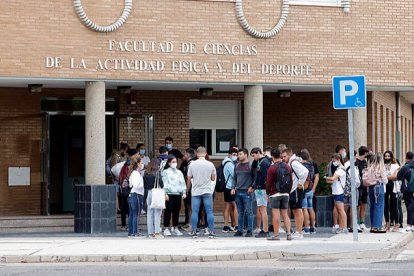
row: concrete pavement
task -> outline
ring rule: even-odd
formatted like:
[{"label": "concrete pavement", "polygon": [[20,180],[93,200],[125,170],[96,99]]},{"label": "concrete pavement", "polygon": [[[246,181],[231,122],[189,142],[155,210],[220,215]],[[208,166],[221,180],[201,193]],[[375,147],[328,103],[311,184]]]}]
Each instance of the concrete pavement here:
[{"label": "concrete pavement", "polygon": [[144,237],[131,239],[125,237],[126,233],[118,233],[114,236],[98,237],[79,235],[71,233],[56,235],[14,235],[0,237],[0,263],[87,262],[180,262],[232,261],[243,260],[270,259],[311,255],[328,256],[335,253],[348,253],[353,255],[371,251],[374,253],[380,251],[385,255],[387,250],[402,247],[414,238],[414,233],[393,233],[379,234],[363,233],[359,235],[359,242],[353,242],[351,234],[330,235],[326,228],[325,231],[315,235],[307,236],[300,240],[286,241],[284,234],[281,241],[269,241],[265,239],[251,238],[235,238],[228,234],[221,235],[214,239],[201,236],[197,239],[193,239],[188,236],[178,237],[173,237],[157,240]]}]

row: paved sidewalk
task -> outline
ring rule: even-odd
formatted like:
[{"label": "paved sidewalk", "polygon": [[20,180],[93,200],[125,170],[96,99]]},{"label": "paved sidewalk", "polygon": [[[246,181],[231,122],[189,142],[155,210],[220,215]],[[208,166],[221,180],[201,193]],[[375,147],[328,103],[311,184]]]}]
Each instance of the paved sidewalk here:
[{"label": "paved sidewalk", "polygon": [[315,255],[329,256],[334,253],[357,253],[398,248],[406,244],[414,238],[414,233],[403,234],[399,233],[375,234],[365,233],[359,234],[359,242],[353,242],[351,234],[330,235],[326,233],[308,236],[301,240],[286,241],[283,235],[281,241],[269,241],[265,239],[251,238],[238,238],[222,235],[214,239],[203,237],[193,239],[187,236],[166,238],[161,240],[142,238],[129,239],[122,234],[118,233],[114,236],[108,237],[102,237],[82,236],[72,233],[57,235],[23,235],[0,237],[0,263],[28,263],[51,262],[107,262],[115,261],[134,262],[141,261],[178,262],[223,261],[250,260]]}]

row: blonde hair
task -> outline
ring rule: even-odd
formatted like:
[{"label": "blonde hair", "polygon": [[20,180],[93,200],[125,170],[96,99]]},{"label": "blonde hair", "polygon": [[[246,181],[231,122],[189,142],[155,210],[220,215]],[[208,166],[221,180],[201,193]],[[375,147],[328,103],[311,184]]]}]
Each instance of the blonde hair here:
[{"label": "blonde hair", "polygon": [[381,152],[377,152],[376,154],[372,156],[368,162],[368,169],[369,169],[377,173],[381,173],[385,171],[385,166],[384,162],[383,155]]},{"label": "blonde hair", "polygon": [[205,147],[198,147],[197,150],[197,154],[206,154],[207,152],[207,151]]},{"label": "blonde hair", "polygon": [[134,155],[130,158],[130,164],[128,170],[128,178],[132,173],[133,171],[137,169],[138,165],[141,161],[141,158],[140,158],[138,153]]}]

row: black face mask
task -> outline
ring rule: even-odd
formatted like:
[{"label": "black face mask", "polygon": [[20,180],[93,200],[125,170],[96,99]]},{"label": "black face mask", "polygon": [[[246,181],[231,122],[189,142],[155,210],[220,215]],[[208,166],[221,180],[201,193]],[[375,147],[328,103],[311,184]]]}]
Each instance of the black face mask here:
[{"label": "black face mask", "polygon": [[391,162],[391,159],[384,159],[384,163],[388,164],[389,163]]}]

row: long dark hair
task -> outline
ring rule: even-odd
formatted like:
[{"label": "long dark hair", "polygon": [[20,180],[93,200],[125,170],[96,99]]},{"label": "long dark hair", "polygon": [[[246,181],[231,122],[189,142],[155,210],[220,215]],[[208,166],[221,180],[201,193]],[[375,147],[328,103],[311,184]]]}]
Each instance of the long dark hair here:
[{"label": "long dark hair", "polygon": [[391,159],[391,164],[396,164],[397,162],[394,156],[393,152],[388,150],[389,151],[385,151],[383,155],[384,159],[384,163],[385,161],[385,155],[388,154],[390,155]]},{"label": "long dark hair", "polygon": [[166,163],[164,169],[165,170],[169,168],[170,168],[170,162],[175,159],[178,159],[173,155],[169,155]]}]

